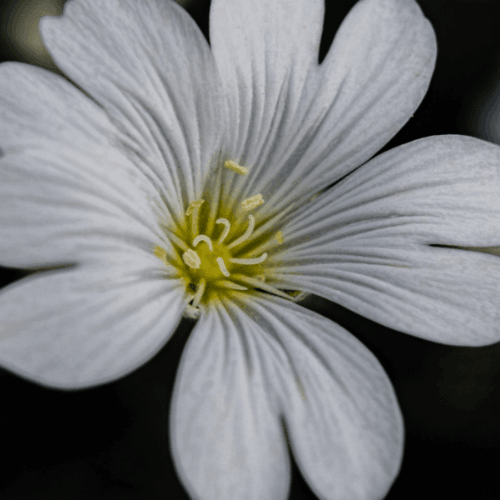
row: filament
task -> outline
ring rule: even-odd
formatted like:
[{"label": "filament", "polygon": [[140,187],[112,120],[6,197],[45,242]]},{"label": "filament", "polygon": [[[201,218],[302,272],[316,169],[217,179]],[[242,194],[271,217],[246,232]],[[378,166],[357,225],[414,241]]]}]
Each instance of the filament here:
[{"label": "filament", "polygon": [[252,287],[261,289],[275,295],[279,296],[288,300],[290,300],[290,296],[279,290],[273,286],[266,283],[257,279],[241,274],[236,274],[238,275],[233,275],[233,279],[237,280],[250,285]]},{"label": "filament", "polygon": [[244,291],[249,289],[248,288],[237,284],[231,281],[225,280],[221,280],[217,282],[217,286],[228,289]]},{"label": "filament", "polygon": [[249,224],[247,228],[247,229],[243,235],[232,242],[227,248],[230,249],[234,248],[235,246],[239,245],[247,240],[252,234],[255,227],[255,219],[253,215],[248,216],[249,220]]},{"label": "filament", "polygon": [[230,258],[229,261],[230,263],[244,265],[254,265],[259,264],[265,261],[268,256],[268,254],[267,253],[263,253],[260,257],[256,258]]},{"label": "filament", "polygon": [[206,281],[205,279],[201,279],[197,287],[197,289],[193,299],[193,303],[192,305],[193,307],[197,307],[200,302],[206,287]]}]

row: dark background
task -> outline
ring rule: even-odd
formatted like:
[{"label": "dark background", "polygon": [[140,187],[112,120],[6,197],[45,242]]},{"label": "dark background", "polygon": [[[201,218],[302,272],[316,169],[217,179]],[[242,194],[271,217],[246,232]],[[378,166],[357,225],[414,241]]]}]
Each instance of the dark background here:
[{"label": "dark background", "polygon": [[[123,379],[97,388],[75,392],[51,390],[37,386],[6,371],[0,371],[0,450],[5,460],[0,477],[0,500],[92,499],[147,500],[188,498],[177,478],[169,451],[168,434],[169,401],[181,352],[193,324],[186,320],[173,338],[153,360]],[[385,368],[395,387],[406,423],[406,449],[401,471],[387,498],[393,500],[416,497],[430,499],[448,498],[488,500],[500,499],[500,345],[477,348],[462,348],[439,345],[384,328],[325,300],[312,298],[305,305],[337,322],[352,332],[372,350]],[[436,69],[428,94],[415,115],[387,147],[392,147],[424,136],[454,133],[489,136],[479,112],[492,105],[500,67],[500,0],[419,0],[421,7],[434,26],[438,41],[438,56]],[[0,60],[22,60],[50,67],[50,60],[37,39],[36,19],[42,14],[56,14],[62,3],[55,0],[11,0],[0,2]],[[328,1],[321,51],[324,55],[341,20],[355,2],[351,0]],[[209,0],[192,0],[184,5],[207,34]],[[315,499],[294,466],[290,499]],[[1,285],[23,277],[22,271],[0,268]]]}]

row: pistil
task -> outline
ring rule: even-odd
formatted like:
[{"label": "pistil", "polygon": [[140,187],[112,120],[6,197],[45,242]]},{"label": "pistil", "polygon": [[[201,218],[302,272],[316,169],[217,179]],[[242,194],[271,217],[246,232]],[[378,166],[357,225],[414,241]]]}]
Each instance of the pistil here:
[{"label": "pistil", "polygon": [[216,224],[222,224],[225,226],[222,233],[217,242],[218,244],[222,244],[224,242],[230,231],[231,225],[229,221],[225,218],[220,218],[216,220]]},{"label": "pistil", "polygon": [[204,241],[208,246],[211,252],[213,252],[213,247],[211,239],[208,236],[204,235],[199,235],[195,237],[193,241],[193,247],[195,247],[195,249],[199,242]]}]

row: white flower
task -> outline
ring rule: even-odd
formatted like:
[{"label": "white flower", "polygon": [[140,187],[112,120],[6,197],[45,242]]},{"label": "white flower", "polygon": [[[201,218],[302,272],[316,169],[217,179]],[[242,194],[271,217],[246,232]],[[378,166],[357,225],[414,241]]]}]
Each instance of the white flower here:
[{"label": "white flower", "polygon": [[289,486],[289,458],[283,424],[302,473],[319,499],[382,499],[397,473],[402,455],[403,425],[393,390],[379,363],[360,342],[339,326],[289,300],[289,290],[321,295],[391,328],[434,341],[460,345],[478,345],[499,341],[500,260],[495,256],[461,249],[500,244],[500,155],[498,147],[467,137],[432,137],[399,147],[366,163],[412,115],[428,87],[436,52],[434,33],[414,0],[361,0],[345,19],[322,65],[317,62],[323,16],[323,0],[212,0],[210,47],[188,15],[168,0],[69,0],[63,16],[42,22],[44,39],[57,64],[76,85],[38,68],[7,62],[0,67],[0,263],[21,268],[68,267],[35,274],[5,289],[0,296],[0,362],[4,367],[42,384],[63,388],[86,387],[119,378],[151,358],[171,336],[185,310],[201,312],[180,364],[171,416],[171,444],[177,469],[191,496],[204,500],[285,499]]}]

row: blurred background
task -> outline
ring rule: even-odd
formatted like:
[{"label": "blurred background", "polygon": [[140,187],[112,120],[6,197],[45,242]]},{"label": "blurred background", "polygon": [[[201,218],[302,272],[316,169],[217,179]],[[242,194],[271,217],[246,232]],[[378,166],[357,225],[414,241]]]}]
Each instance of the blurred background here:
[{"label": "blurred background", "polygon": [[[0,482],[0,498],[7,500],[85,499],[126,500],[188,499],[176,476],[168,446],[168,416],[170,397],[181,352],[193,324],[186,320],[173,338],[154,359],[128,376],[116,382],[84,391],[64,392],[42,388],[5,371],[0,371],[0,440],[4,461]],[[337,322],[352,332],[376,354],[394,384],[406,423],[406,449],[401,471],[387,498],[393,500],[412,498],[496,500],[500,495],[500,345],[477,348],[459,348],[440,345],[410,337],[375,324],[325,300],[310,298],[305,305]],[[431,86],[422,104],[410,121],[385,149],[429,135],[458,133],[477,136],[500,144],[500,2],[496,0],[418,0],[437,33],[438,59]],[[19,60],[57,71],[42,43],[37,29],[40,16],[61,14],[64,0],[4,0],[0,5],[0,61]],[[354,0],[328,0],[320,57],[324,56],[342,19],[354,4]],[[207,35],[210,2],[206,0],[186,0],[183,4]],[[294,465],[290,499],[315,499]],[[24,275],[21,271],[0,268],[3,287]]]}]

